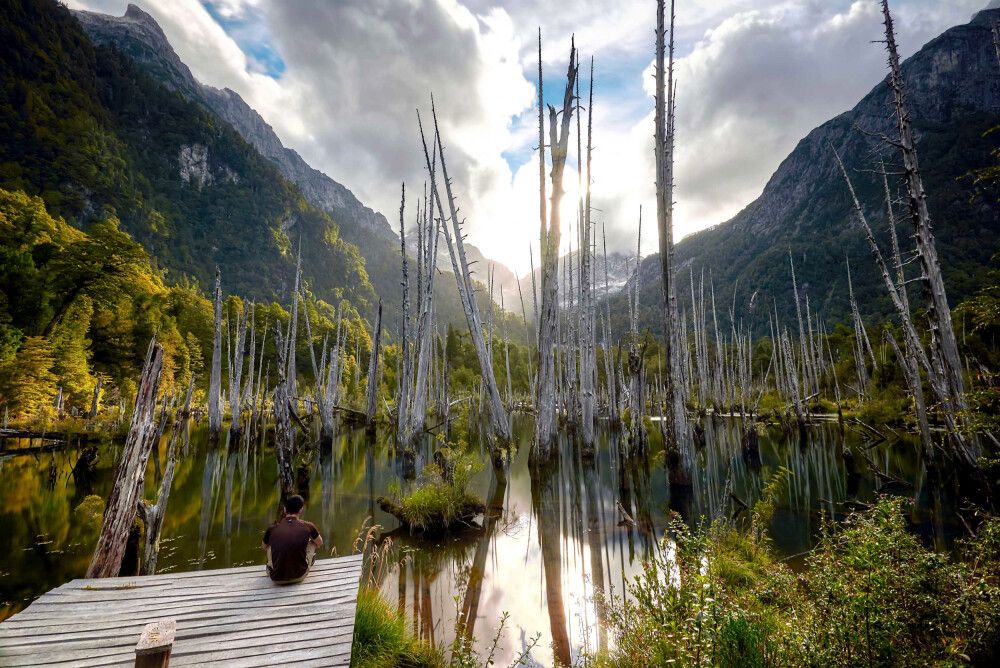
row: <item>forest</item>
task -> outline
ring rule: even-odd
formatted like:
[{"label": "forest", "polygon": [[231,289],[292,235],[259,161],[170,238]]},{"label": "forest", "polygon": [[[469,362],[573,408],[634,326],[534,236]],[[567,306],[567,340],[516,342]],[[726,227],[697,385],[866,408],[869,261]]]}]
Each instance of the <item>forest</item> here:
[{"label": "forest", "polygon": [[[758,250],[735,243],[739,220],[678,242],[677,110],[686,89],[676,79],[678,22],[674,0],[648,3],[653,81],[651,124],[656,210],[639,214],[625,286],[612,292],[605,225],[592,199],[593,163],[601,159],[600,63],[579,53],[575,37],[553,74],[539,27],[531,140],[539,154],[537,254],[511,302],[493,266],[476,265],[461,204],[468,195],[444,104],[430,95],[413,118],[423,172],[397,186],[396,248],[370,251],[289,181],[234,128],[205,106],[168,86],[112,45],[92,43],[69,9],[49,0],[15,0],[0,20],[0,530],[16,548],[0,565],[0,665],[30,665],[34,650],[23,632],[50,591],[79,578],[131,578],[260,565],[260,534],[298,497],[327,543],[320,558],[363,555],[346,661],[356,666],[605,666],[994,665],[1000,643],[1000,254],[996,246],[1000,184],[1000,107],[932,128],[913,68],[927,56],[900,57],[891,3],[875,0],[885,61],[877,129],[839,122],[814,157],[827,179],[813,195],[824,217],[795,241]],[[986,9],[961,30],[975,31],[990,87],[1000,88],[1000,9]],[[70,649],[77,660],[122,659],[96,640]],[[720,259],[758,273],[751,286],[711,268]],[[643,258],[643,214],[658,251]],[[571,179],[580,184],[578,201],[562,206]],[[823,228],[836,226],[828,246],[813,250]]]}]

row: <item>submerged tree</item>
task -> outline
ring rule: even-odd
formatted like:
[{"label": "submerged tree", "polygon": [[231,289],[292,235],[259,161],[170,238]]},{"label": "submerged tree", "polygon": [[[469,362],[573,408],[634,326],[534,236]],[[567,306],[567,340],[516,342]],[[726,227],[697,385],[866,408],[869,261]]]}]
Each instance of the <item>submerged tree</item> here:
[{"label": "submerged tree", "polygon": [[675,95],[673,74],[674,54],[674,2],[671,0],[669,35],[669,47],[665,45],[666,36],[664,0],[657,1],[655,131],[656,201],[663,303],[664,345],[667,367],[667,376],[664,384],[665,428],[666,444],[671,464],[671,481],[676,484],[690,484],[692,464],[687,434],[680,352],[680,324],[677,307],[675,279],[673,228],[673,194],[674,124]]},{"label": "submerged tree", "polygon": [[[560,241],[560,204],[564,193],[563,180],[574,101],[573,91],[578,71],[576,45],[571,43],[570,55],[562,106],[559,111],[549,104],[549,142],[552,166],[550,174],[552,188],[548,210],[548,225],[546,229],[544,202],[540,208],[541,222],[540,242],[542,267],[541,304],[538,326],[539,359],[536,386],[536,422],[534,459],[544,461],[550,456],[557,431],[555,350],[557,345],[558,296],[558,261]],[[538,105],[540,143],[544,139],[544,123],[541,78],[541,36],[539,31],[539,90]],[[545,200],[544,167],[541,171],[540,198]],[[544,166],[544,143],[539,144],[540,161]]]}]

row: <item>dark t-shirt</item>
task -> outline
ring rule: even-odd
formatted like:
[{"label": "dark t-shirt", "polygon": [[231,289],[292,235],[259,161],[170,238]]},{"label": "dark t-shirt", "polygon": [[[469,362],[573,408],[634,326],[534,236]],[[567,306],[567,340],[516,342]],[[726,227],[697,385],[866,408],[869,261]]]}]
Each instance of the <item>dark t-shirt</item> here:
[{"label": "dark t-shirt", "polygon": [[272,580],[279,581],[292,580],[302,577],[307,571],[310,565],[307,559],[307,546],[310,540],[319,538],[319,532],[312,523],[293,517],[286,517],[277,522],[265,531],[263,541],[271,550],[271,567],[268,572]]}]

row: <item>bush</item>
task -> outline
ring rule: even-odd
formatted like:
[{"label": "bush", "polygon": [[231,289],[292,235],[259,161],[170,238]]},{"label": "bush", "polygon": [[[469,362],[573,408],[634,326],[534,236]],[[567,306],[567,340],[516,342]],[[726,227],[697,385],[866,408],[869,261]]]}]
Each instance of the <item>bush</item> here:
[{"label": "bush", "polygon": [[763,501],[755,506],[750,527],[742,529],[721,521],[694,532],[676,520],[655,556],[629,586],[630,597],[613,597],[603,603],[614,639],[614,650],[594,658],[598,666],[704,665],[753,666],[952,665],[962,663],[993,665],[1000,636],[1000,520],[987,520],[975,538],[959,546],[955,559],[926,549],[905,527],[903,499],[882,499],[869,511],[851,516],[842,528],[827,526],[804,571],[797,574],[776,558],[763,529],[769,522],[781,478],[769,485]]}]

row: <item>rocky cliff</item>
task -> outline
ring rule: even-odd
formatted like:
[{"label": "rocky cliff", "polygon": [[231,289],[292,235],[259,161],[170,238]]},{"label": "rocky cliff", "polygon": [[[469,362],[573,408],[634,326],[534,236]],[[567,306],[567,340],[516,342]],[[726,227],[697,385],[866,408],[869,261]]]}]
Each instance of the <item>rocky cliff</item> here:
[{"label": "rocky cliff", "polygon": [[397,239],[384,216],[361,203],[348,188],[308,165],[297,152],[284,146],[269,124],[236,93],[229,89],[217,89],[197,82],[190,70],[178,57],[155,19],[131,3],[123,16],[118,17],[87,11],[73,12],[91,39],[96,44],[111,44],[140,65],[157,80],[187,97],[200,102],[236,129],[260,154],[274,162],[282,175],[297,186],[310,203],[328,212],[349,237],[353,227],[389,241]]},{"label": "rocky cliff", "polygon": [[[848,315],[845,258],[851,259],[855,290],[864,316],[876,319],[890,317],[891,308],[861,232],[853,220],[849,195],[834,161],[831,145],[843,156],[874,228],[888,248],[888,228],[881,181],[874,173],[881,158],[890,171],[898,169],[899,153],[879,140],[881,134],[892,136],[895,128],[888,85],[883,80],[853,108],[812,130],[780,165],[758,198],[728,222],[688,237],[677,245],[680,299],[689,294],[688,267],[712,277],[719,299],[732,304],[762,332],[767,326],[767,312],[776,309],[786,323],[795,317],[788,256],[794,256],[800,289],[809,296],[814,311],[821,311],[828,322],[845,321]],[[989,29],[1000,17],[1000,9],[987,8],[967,23],[947,30],[904,62],[903,70],[939,252],[952,306],[984,284],[991,257],[1000,250],[1000,198],[995,187],[984,187],[971,176],[973,170],[998,163],[1000,132],[990,132],[1000,124],[1000,69]],[[643,262],[647,324],[657,332],[661,327],[657,305],[660,298],[658,255]],[[906,202],[897,199],[896,211],[903,248],[912,248]],[[891,186],[896,197],[906,195],[895,177]],[[872,72],[873,81],[884,77],[887,72]]]}]

